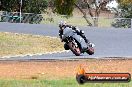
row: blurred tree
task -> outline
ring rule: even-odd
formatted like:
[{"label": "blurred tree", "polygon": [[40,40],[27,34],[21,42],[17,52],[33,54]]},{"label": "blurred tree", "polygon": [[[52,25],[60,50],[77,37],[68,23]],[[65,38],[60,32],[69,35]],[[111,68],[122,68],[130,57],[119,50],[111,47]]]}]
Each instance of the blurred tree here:
[{"label": "blurred tree", "polygon": [[[124,28],[130,28],[131,27],[131,18],[132,18],[132,0],[118,0],[119,3],[119,8],[120,9],[117,16],[118,18],[121,18],[121,19],[118,19],[111,25],[115,27],[124,27]],[[123,18],[123,19],[122,19]]]},{"label": "blurred tree", "polygon": [[17,0],[1,0],[1,9],[0,10],[7,11],[15,11],[19,9],[19,1]]},{"label": "blurred tree", "polygon": [[45,10],[48,6],[48,0],[23,0],[22,11],[22,12],[33,13],[38,14],[39,13],[40,15],[41,12],[45,12]]},{"label": "blurred tree", "polygon": [[55,9],[57,13],[58,13],[62,15],[70,15],[68,16],[72,15],[72,14],[74,7],[74,3],[76,3],[76,0],[55,0],[55,3],[56,9]]},{"label": "blurred tree", "polygon": [[[55,0],[56,12],[62,15],[72,15],[73,10],[76,6],[78,8],[83,15],[83,16],[88,24],[90,26],[95,25],[93,26],[98,26],[98,18],[100,13],[100,9],[101,11],[104,6],[105,8],[106,3],[107,5],[108,0],[102,0],[104,1],[100,0],[102,1],[96,0],[79,0],[81,1],[78,0]],[[93,24],[88,20],[87,15],[87,10],[89,14],[92,18],[94,22],[94,24]],[[94,11],[93,13],[91,9],[95,9],[95,13]],[[82,6],[79,5],[83,4],[82,5]],[[78,1],[78,3],[76,2]]]},{"label": "blurred tree", "polygon": [[[37,14],[42,12],[45,11],[45,10],[48,6],[48,0],[22,0],[22,12],[31,13],[37,13]],[[21,0],[1,0],[1,6],[0,10],[11,12],[19,12],[20,10]]]},{"label": "blurred tree", "polygon": [[132,3],[132,0],[116,0],[121,4],[127,4]]},{"label": "blurred tree", "polygon": [[[4,11],[8,11],[7,12],[3,12],[1,17],[2,21],[14,22],[18,22],[17,23],[21,21],[22,22],[24,21],[24,23],[39,23],[41,22],[43,18],[42,15],[38,15],[36,14],[41,14],[41,13],[46,11],[46,9],[48,6],[48,0],[22,0],[22,2],[21,4],[21,0],[1,0],[0,3],[0,10]],[[20,16],[20,12],[19,14],[20,10],[20,6],[21,8],[21,12],[24,13],[35,13],[33,14],[22,14],[21,19]],[[26,17],[27,16],[31,18],[27,18]],[[26,18],[26,20],[24,20],[24,19]]]}]

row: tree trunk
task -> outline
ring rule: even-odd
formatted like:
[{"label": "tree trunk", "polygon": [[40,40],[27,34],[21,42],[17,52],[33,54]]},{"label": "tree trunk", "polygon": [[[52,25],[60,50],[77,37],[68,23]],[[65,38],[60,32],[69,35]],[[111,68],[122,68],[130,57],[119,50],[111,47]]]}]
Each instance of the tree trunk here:
[{"label": "tree trunk", "polygon": [[100,3],[98,7],[96,1],[95,4],[96,8],[95,12],[94,25],[94,26],[98,27],[98,22],[100,11],[102,6],[108,4],[106,3],[108,2],[104,1]]},{"label": "tree trunk", "polygon": [[93,14],[90,7],[89,3],[86,1],[84,2],[88,5],[87,6],[89,13],[90,16],[93,17]]},{"label": "tree trunk", "polygon": [[80,11],[83,15],[84,18],[88,24],[88,26],[92,26],[92,22],[91,24],[90,22],[87,18],[86,13],[75,3],[74,2],[75,5]]},{"label": "tree trunk", "polygon": [[[92,12],[89,3],[87,2],[87,0],[85,0],[85,2],[87,4],[87,8],[88,8],[89,14],[93,18],[93,22],[94,24],[93,24],[94,26],[98,26],[98,19],[96,15],[97,14],[97,11],[95,12],[95,18],[93,18],[94,16]],[[96,8],[97,8],[97,5],[96,5]],[[95,3],[96,4],[96,2]],[[98,10],[96,9],[96,10]]]},{"label": "tree trunk", "polygon": [[95,9],[95,15],[94,22],[94,26],[98,27],[98,20],[100,8],[100,4],[98,7],[97,4],[95,0],[96,11]]}]

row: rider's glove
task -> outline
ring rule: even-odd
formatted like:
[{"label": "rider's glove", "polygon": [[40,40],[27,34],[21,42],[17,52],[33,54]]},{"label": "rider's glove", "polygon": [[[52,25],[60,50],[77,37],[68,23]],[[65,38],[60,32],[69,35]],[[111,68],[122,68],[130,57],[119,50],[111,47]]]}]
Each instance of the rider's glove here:
[{"label": "rider's glove", "polygon": [[82,30],[79,31],[81,32],[79,33],[84,34],[84,31]]},{"label": "rider's glove", "polygon": [[66,41],[66,37],[63,35],[62,34],[61,42],[65,42]]},{"label": "rider's glove", "polygon": [[61,42],[65,41],[64,40],[64,35],[61,35]]},{"label": "rider's glove", "polygon": [[61,42],[66,42],[66,39],[61,39]]}]

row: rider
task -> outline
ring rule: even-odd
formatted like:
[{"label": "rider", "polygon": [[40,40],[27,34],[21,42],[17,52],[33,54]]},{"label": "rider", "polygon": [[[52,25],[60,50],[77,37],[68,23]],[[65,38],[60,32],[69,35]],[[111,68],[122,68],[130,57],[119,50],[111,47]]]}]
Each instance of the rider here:
[{"label": "rider", "polygon": [[[61,21],[59,24],[59,29],[60,27],[59,34],[59,35],[63,43],[64,40],[62,39],[63,31],[66,27],[72,28],[74,31],[84,39],[88,46],[89,47],[90,46],[90,42],[89,41],[84,34],[84,31],[80,30],[75,26],[69,25],[67,25],[66,21]],[[66,50],[70,50],[68,49],[67,48],[66,43],[65,45],[64,43],[64,47]]]}]

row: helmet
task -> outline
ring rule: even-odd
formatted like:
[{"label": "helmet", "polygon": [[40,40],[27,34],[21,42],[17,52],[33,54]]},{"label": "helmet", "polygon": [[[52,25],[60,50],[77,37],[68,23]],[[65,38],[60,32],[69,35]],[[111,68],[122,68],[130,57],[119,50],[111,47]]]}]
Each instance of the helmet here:
[{"label": "helmet", "polygon": [[59,23],[59,27],[62,27],[66,25],[66,21],[60,21]]}]

